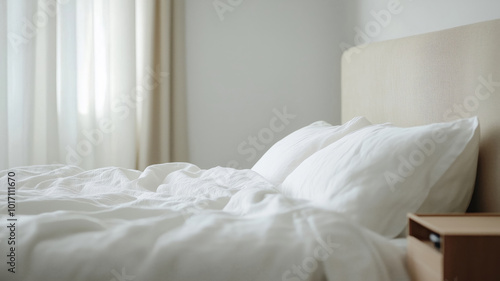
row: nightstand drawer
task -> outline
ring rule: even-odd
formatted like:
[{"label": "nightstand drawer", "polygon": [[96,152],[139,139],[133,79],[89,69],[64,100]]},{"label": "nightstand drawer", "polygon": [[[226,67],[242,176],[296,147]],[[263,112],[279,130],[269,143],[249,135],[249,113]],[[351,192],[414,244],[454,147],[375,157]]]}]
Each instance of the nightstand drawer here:
[{"label": "nightstand drawer", "polygon": [[458,214],[436,215],[419,215],[409,214],[409,221],[407,261],[408,268],[413,281],[431,281],[435,280],[460,281],[500,281],[500,214]]},{"label": "nightstand drawer", "polygon": [[442,280],[443,272],[443,255],[433,247],[430,242],[423,242],[409,235],[408,240],[408,254],[407,261],[409,270],[413,281],[427,281]]}]

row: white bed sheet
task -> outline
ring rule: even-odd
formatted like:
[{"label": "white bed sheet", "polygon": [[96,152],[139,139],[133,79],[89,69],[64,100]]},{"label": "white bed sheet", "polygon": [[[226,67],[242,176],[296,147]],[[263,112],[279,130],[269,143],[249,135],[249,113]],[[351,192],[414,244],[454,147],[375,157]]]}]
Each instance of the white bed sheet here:
[{"label": "white bed sheet", "polygon": [[401,237],[399,238],[397,238],[390,240],[392,244],[396,246],[404,253],[408,252],[407,251],[407,238]]},{"label": "white bed sheet", "polygon": [[[182,163],[169,163],[150,166],[143,172],[118,168],[106,168],[84,171],[76,167],[52,165],[14,169],[16,184],[14,217],[9,217],[7,203],[0,205],[1,220],[5,226],[0,228],[0,252],[4,258],[0,268],[0,280],[87,280],[218,280],[337,280],[341,281],[356,280],[409,280],[402,251],[388,240],[350,221],[342,215],[316,206],[309,202],[288,198],[277,192],[274,186],[252,171],[217,167],[209,170],[202,170],[192,164]],[[15,218],[15,273],[8,272],[10,247],[6,238],[13,233],[6,227],[9,218]],[[0,193],[3,202],[7,202],[8,171],[1,171],[0,178],[2,187]]]}]

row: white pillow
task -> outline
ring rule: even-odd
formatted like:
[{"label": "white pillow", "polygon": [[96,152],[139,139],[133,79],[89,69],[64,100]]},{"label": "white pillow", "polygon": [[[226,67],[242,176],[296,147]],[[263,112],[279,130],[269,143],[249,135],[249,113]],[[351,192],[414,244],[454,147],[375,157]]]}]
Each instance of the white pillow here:
[{"label": "white pillow", "polygon": [[425,201],[415,213],[447,213],[456,212],[461,213],[466,212],[472,196],[476,175],[479,150],[479,137],[480,129],[478,125],[472,138],[460,155],[444,174],[430,191]]},{"label": "white pillow", "polygon": [[479,138],[478,121],[475,117],[447,123],[441,123],[409,128],[399,128],[389,124],[372,125],[352,133],[314,154],[299,165],[286,179],[282,185],[283,193],[293,197],[312,200],[324,204],[329,208],[344,213],[359,223],[387,237],[394,237],[402,231],[406,224],[406,214],[419,210],[422,206],[429,210],[464,210],[471,197],[476,170]]},{"label": "white pillow", "polygon": [[255,171],[272,183],[279,186],[289,174],[304,160],[314,153],[323,148],[338,140],[349,133],[366,126],[371,125],[371,123],[363,117],[357,117],[340,126],[333,126],[323,121],[317,121],[290,134],[273,145],[259,160],[251,169]]}]

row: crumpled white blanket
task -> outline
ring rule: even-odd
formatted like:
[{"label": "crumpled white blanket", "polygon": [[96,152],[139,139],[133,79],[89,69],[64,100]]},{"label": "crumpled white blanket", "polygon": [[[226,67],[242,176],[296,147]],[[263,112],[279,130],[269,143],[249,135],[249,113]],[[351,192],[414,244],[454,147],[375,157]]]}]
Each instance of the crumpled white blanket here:
[{"label": "crumpled white blanket", "polygon": [[[187,280],[241,281],[250,280],[320,280],[359,281],[363,280],[400,281],[409,280],[402,251],[385,238],[351,222],[341,214],[316,206],[311,202],[289,198],[277,192],[273,185],[251,170],[239,170],[217,167],[206,171],[188,163],[168,163],[149,166],[144,172],[111,167],[85,171],[76,167],[56,165],[24,167],[0,172],[0,222],[0,254],[3,258],[0,267],[0,280],[21,280],[25,281],[100,280],[104,281]],[[8,192],[9,172],[14,172],[15,194]]]}]

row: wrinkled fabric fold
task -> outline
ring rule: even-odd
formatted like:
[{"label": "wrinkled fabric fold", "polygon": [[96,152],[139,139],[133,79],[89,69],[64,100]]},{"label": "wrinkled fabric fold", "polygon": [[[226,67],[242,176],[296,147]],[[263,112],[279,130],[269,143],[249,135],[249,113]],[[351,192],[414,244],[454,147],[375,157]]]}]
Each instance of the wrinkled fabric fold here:
[{"label": "wrinkled fabric fold", "polygon": [[[286,197],[276,191],[276,187],[251,170],[239,170],[218,167],[204,171],[194,165],[185,163],[171,163],[150,166],[143,171],[111,167],[85,171],[79,168],[59,165],[26,167],[0,172],[0,182],[7,182],[8,172],[16,172],[16,232],[15,236],[16,274],[8,273],[8,263],[2,263],[0,267],[0,280],[14,277],[18,280],[111,280],[118,275],[133,278],[124,280],[323,280],[409,280],[405,270],[404,254],[386,239],[350,221],[342,215],[316,206],[310,202]],[[6,222],[8,207],[3,203],[0,209],[1,221]],[[8,253],[8,246],[4,239],[0,245],[0,254]],[[0,237],[8,237],[9,229],[1,227]],[[3,199],[7,197],[7,188],[1,188],[0,195]]]}]

